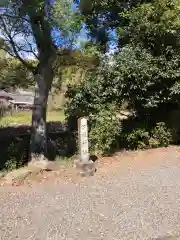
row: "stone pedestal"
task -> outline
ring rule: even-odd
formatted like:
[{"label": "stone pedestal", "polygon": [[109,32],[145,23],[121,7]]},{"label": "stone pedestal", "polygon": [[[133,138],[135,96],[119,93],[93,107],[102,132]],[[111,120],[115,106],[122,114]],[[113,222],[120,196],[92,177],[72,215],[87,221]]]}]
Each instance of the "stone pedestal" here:
[{"label": "stone pedestal", "polygon": [[93,176],[96,171],[95,164],[92,160],[90,160],[86,162],[84,162],[80,160],[76,160],[75,163],[76,168],[80,171],[80,175],[83,177]]}]

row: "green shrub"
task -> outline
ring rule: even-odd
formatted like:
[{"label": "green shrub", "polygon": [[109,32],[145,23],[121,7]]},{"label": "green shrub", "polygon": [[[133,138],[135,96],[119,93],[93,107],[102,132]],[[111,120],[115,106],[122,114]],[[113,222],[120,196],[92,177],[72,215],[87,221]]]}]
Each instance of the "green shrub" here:
[{"label": "green shrub", "polygon": [[[21,147],[22,149],[22,146],[20,146],[20,144],[11,143],[9,147],[8,148],[8,156],[9,154],[7,161],[5,163],[5,170],[9,171],[13,171],[11,170],[16,169],[22,167],[24,164],[23,157],[25,156],[23,155],[20,157],[18,153]],[[19,157],[17,160],[17,156],[19,156]],[[23,148],[22,151],[24,150]]]},{"label": "green shrub", "polygon": [[90,142],[90,149],[92,153],[99,154],[104,154],[110,152],[112,145],[114,145],[116,140],[116,137],[120,134],[121,130],[121,123],[119,119],[117,117],[114,111],[109,109],[101,109],[96,115],[90,116],[90,130],[89,134]]},{"label": "green shrub", "polygon": [[128,148],[133,149],[142,149],[146,148],[149,144],[149,142],[150,136],[148,131],[147,131],[143,128],[136,128],[138,129],[134,129],[131,133],[127,134],[125,134],[125,138],[126,138],[128,144]]},{"label": "green shrub", "polygon": [[164,122],[161,122],[157,123],[155,127],[151,132],[151,138],[149,139],[149,143],[150,147],[154,148],[157,147],[166,147],[171,143],[172,139],[172,135],[171,131],[167,128],[165,123]]},{"label": "green shrub", "polygon": [[166,147],[170,144],[172,140],[172,136],[171,131],[167,128],[165,123],[164,122],[160,122],[156,124],[156,125],[151,131],[144,128],[137,128],[135,129],[131,132],[127,134],[125,134],[125,140],[127,141],[128,145],[129,148],[134,149],[156,148],[161,147]]},{"label": "green shrub", "polygon": [[16,166],[17,162],[16,164],[16,158],[14,157],[12,157],[9,159],[8,160],[5,164],[5,169],[3,169],[7,171],[11,171],[18,168]]}]

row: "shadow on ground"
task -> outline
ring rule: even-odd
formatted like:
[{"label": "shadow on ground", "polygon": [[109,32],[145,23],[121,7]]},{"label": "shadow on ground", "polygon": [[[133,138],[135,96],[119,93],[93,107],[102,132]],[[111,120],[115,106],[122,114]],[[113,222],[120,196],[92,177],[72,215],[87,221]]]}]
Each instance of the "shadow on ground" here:
[{"label": "shadow on ground", "polygon": [[[0,170],[12,168],[17,168],[26,164],[28,160],[29,148],[30,137],[30,133],[31,127],[29,126],[18,126],[14,127],[10,127],[2,128],[0,130]],[[69,157],[73,155],[76,151],[76,141],[73,133],[69,132],[67,126],[61,122],[50,122],[47,127],[48,137],[48,154],[47,158],[52,161],[58,156]]]}]

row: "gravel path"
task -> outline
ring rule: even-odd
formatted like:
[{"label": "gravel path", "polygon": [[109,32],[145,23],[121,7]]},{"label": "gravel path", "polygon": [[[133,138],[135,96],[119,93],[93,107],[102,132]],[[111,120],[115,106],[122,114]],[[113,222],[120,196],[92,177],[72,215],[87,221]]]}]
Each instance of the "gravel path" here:
[{"label": "gravel path", "polygon": [[11,188],[0,187],[0,239],[5,240],[66,240],[134,240],[159,239],[163,240],[174,239],[180,239],[180,153],[174,148],[158,150],[153,150],[145,152],[135,153],[131,153],[124,156],[116,156],[114,162],[107,160],[98,170],[96,176],[86,179],[79,179],[75,182],[71,181],[57,181],[35,185],[31,188],[27,186]]}]

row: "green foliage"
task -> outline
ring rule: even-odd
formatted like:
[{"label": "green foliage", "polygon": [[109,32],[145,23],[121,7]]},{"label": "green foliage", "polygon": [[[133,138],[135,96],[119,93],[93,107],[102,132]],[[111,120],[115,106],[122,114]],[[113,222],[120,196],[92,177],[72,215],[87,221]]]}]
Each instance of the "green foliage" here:
[{"label": "green foliage", "polygon": [[180,73],[179,68],[180,70],[179,62],[175,61],[174,57],[168,61],[163,57],[154,58],[147,50],[137,47],[128,46],[123,48],[121,52],[116,55],[113,60],[115,62],[111,65],[109,65],[108,61],[104,61],[98,69],[87,76],[85,83],[78,86],[69,92],[70,101],[69,102],[69,110],[79,112],[80,115],[87,115],[89,111],[93,113],[102,105],[112,103],[117,106],[121,106],[122,101],[126,101],[129,103],[129,107],[134,110],[137,114],[142,114],[142,112],[148,112],[152,109],[156,108],[157,109],[164,105],[174,102],[179,102],[179,95],[178,88],[175,88],[179,81]]},{"label": "green foliage", "polygon": [[161,122],[157,123],[155,127],[152,131],[151,133],[151,137],[149,141],[150,146],[153,147],[166,147],[171,143],[172,139],[172,135],[171,131],[167,128],[164,122]]},{"label": "green foliage", "polygon": [[[178,24],[178,5],[172,4],[168,5],[168,1],[161,5],[160,0],[156,0],[154,3],[141,5],[125,14],[129,21],[128,22],[128,26],[124,28],[128,33],[129,42],[113,58],[113,64],[109,65],[108,60],[103,62],[99,68],[87,78],[87,83],[74,90],[74,97],[72,101],[72,105],[75,104],[77,109],[80,107],[84,115],[88,108],[88,111],[92,111],[98,107],[96,106],[112,102],[120,105],[122,100],[126,100],[129,104],[137,113],[142,115],[142,112],[148,112],[154,108],[158,109],[170,103],[179,103],[179,82],[180,72],[179,47],[178,43],[180,38],[179,33],[180,28]],[[170,16],[169,22],[163,20],[168,18],[168,13]],[[162,44],[157,46],[157,42]],[[159,8],[156,7],[159,2]],[[169,41],[168,42],[165,38],[166,36]],[[145,40],[142,36],[146,36]],[[176,19],[175,24],[173,21]],[[149,15],[149,10],[151,14]]]},{"label": "green foliage", "polygon": [[101,109],[96,115],[90,116],[90,122],[89,120],[90,127],[90,131],[89,135],[91,152],[97,154],[104,154],[110,152],[112,147],[115,143],[116,141],[116,137],[120,134],[121,130],[121,123],[117,117],[114,111],[113,106],[109,107],[111,108],[105,109]]},{"label": "green foliage", "polygon": [[[7,47],[1,39],[0,48],[6,47],[9,52],[20,60],[21,64],[3,56],[0,60],[0,87],[25,85],[32,79],[28,72],[24,70],[24,66],[28,67],[33,65],[21,57],[19,49],[25,48],[26,52],[30,50],[26,40],[30,37],[35,38],[38,50],[42,58],[37,60],[44,63],[50,60],[54,53],[54,45],[62,47],[57,53],[55,75],[59,80],[52,86],[60,90],[62,81],[70,84],[72,88],[67,93],[68,99],[66,112],[68,117],[76,118],[83,116],[89,117],[90,131],[91,151],[95,152],[104,153],[111,151],[121,131],[121,124],[118,118],[118,112],[123,102],[128,102],[128,108],[144,128],[136,128],[125,136],[130,148],[144,148],[166,146],[171,142],[171,133],[163,122],[166,116],[162,113],[173,109],[180,105],[180,86],[179,82],[180,76],[180,4],[179,0],[146,0],[142,1],[138,0],[131,1],[111,0],[100,1],[96,0],[81,0],[79,5],[81,13],[73,9],[71,0],[55,1],[55,5],[47,4],[43,1],[34,0],[30,1],[7,1],[12,4],[6,10],[10,17],[4,16],[4,12],[0,12],[0,30],[6,37]],[[112,29],[116,32],[119,45],[119,49],[112,59],[101,55],[99,50],[107,51],[109,39],[113,43]],[[81,43],[76,40],[82,26],[84,21],[93,41]],[[16,35],[20,33],[25,40],[23,44],[11,38],[11,27]],[[72,47],[77,46],[78,43],[81,47],[81,51],[72,51]],[[60,31],[56,34],[51,34],[55,27]],[[33,71],[38,66],[36,62]],[[64,50],[64,46],[70,48]],[[99,58],[101,62],[99,67]]]},{"label": "green foliage", "polygon": [[147,131],[143,128],[136,128],[138,129],[134,129],[131,133],[125,135],[125,139],[127,140],[128,146],[131,149],[142,149],[146,148],[149,144],[149,138],[150,140],[149,132]]},{"label": "green foliage", "polygon": [[179,41],[179,34],[180,23],[179,19],[180,11],[180,7],[179,9],[180,4],[179,0],[155,0],[150,3],[146,4],[142,4],[135,8],[129,11],[122,13],[121,15],[128,20],[127,26],[123,28],[131,43],[136,44],[141,43],[143,47],[151,51],[153,55],[157,56],[162,55],[171,56],[175,49],[175,53],[180,50]]},{"label": "green foliage", "polygon": [[161,147],[167,147],[172,141],[172,135],[171,131],[167,128],[165,123],[163,122],[158,122],[155,127],[150,130],[143,128],[137,128],[132,131],[132,132],[125,134],[125,140],[127,141],[128,145],[129,148],[134,149],[156,148]]},{"label": "green foliage", "polygon": [[53,9],[54,15],[53,13],[53,18],[55,25],[60,31],[61,38],[63,39],[63,44],[64,46],[72,48],[76,43],[77,45],[77,41],[79,34],[79,33],[82,27],[82,16],[79,14],[78,13],[76,9],[72,8],[73,2],[72,0],[63,0],[59,1],[55,1]]},{"label": "green foliage", "polygon": [[[5,164],[5,169],[4,167],[3,171],[11,171],[15,169],[17,169],[16,163],[16,159],[12,157],[13,158],[8,159],[8,160]],[[23,166],[18,166],[21,167]]]},{"label": "green foliage", "polygon": [[67,93],[68,102],[67,103],[67,108],[66,110],[69,115],[71,115],[79,117],[84,116],[88,116],[92,114],[95,115],[101,109],[108,108],[109,104],[113,103],[115,107],[116,105],[117,95],[120,95],[120,92],[117,92],[118,90],[111,79],[111,75],[112,73],[108,66],[107,62],[105,60],[101,59],[101,66],[88,73],[86,77],[86,81],[81,83],[75,87],[69,89]]},{"label": "green foliage", "polygon": [[135,0],[131,1],[117,0],[105,0],[101,1],[97,0],[80,0],[80,4],[79,3],[81,14],[83,15],[86,26],[91,37],[94,42],[95,39],[95,42],[98,43],[99,50],[106,51],[108,50],[108,44],[111,40],[111,43],[115,40],[113,35],[111,34],[111,30],[116,31],[119,26],[123,26],[127,21],[125,21],[126,19],[120,15],[125,9],[130,9],[138,4],[138,3],[151,2],[151,0]]},{"label": "green foliage", "polygon": [[179,69],[180,65],[177,55],[168,60],[163,56],[155,57],[150,54],[147,50],[142,48],[138,46],[136,47],[126,46],[117,56],[116,63],[112,69],[115,84],[118,88],[119,92],[121,92],[123,97],[128,101],[135,110],[139,112],[154,108],[158,108],[162,105],[171,102],[176,98],[178,103],[179,93],[172,94],[173,87],[179,82],[180,73]]},{"label": "green foliage", "polygon": [[34,84],[34,81],[32,73],[25,68],[22,63],[15,59],[11,58],[12,57],[6,58],[0,57],[0,88],[7,88],[5,89],[14,88],[22,88],[26,89],[28,88],[32,88]]},{"label": "green foliage", "polygon": [[[78,117],[94,115],[99,126],[103,121],[98,120],[99,109],[106,109],[110,104],[115,109],[119,109],[124,101],[128,103],[128,108],[134,115],[144,128],[136,129],[125,136],[130,148],[140,148],[166,146],[171,142],[171,134],[164,124],[160,123],[152,130],[152,126],[161,121],[166,121],[165,109],[167,112],[177,108],[180,103],[180,90],[179,86],[180,70],[180,62],[179,58],[180,50],[180,31],[179,10],[180,8],[179,1],[160,0],[156,0],[146,4],[141,4],[123,13],[119,10],[119,16],[124,20],[123,25],[118,30],[121,48],[113,57],[112,62],[104,57],[101,61],[100,66],[87,77],[86,82],[69,91],[69,99],[67,109],[68,114]],[[103,142],[102,138],[98,132],[101,127],[97,127],[92,130],[96,140],[93,144],[99,146]],[[101,4],[100,2],[92,1],[95,4],[100,4],[103,9],[108,8],[106,1]],[[92,14],[90,8],[85,14]],[[100,7],[97,11],[101,12]],[[102,19],[106,20],[106,16]]]},{"label": "green foliage", "polygon": [[[23,142],[16,144],[12,142],[8,148],[8,159],[5,163],[5,165],[4,170],[9,171],[13,171],[11,170],[17,169],[23,166],[24,164],[24,158],[25,153],[24,150],[26,149],[23,149],[24,145],[22,145]],[[19,153],[20,149],[22,150],[23,154],[20,155]],[[17,160],[17,156],[19,157]]]},{"label": "green foliage", "polygon": [[[124,39],[127,45],[120,54],[121,62],[124,67],[123,75],[125,86],[125,93],[129,88],[130,90],[126,96],[130,102],[134,102],[136,108],[159,108],[164,104],[173,103],[179,103],[180,91],[179,92],[180,64],[179,58],[180,50],[180,23],[179,19],[180,11],[180,4],[179,0],[175,1],[165,0],[156,0],[151,3],[146,4],[142,4],[135,8],[122,14],[124,18],[126,18],[128,22],[127,26],[121,29],[119,33],[121,39]],[[122,63],[123,58],[125,63]],[[122,68],[118,70],[122,71]]]},{"label": "green foliage", "polygon": [[[117,116],[117,110],[116,105],[109,102],[106,100],[109,98],[109,94],[105,90],[105,86],[101,85],[101,80],[99,77],[99,81],[95,81],[95,76],[93,72],[89,76],[88,80],[73,88],[69,89],[68,94],[69,101],[66,107],[66,115],[69,117],[74,116],[76,120],[77,118],[87,116],[89,117],[90,135],[90,139],[91,151],[94,153],[100,153],[102,154],[110,151],[112,146],[117,143],[115,141],[121,130],[121,124]],[[72,124],[76,121],[75,119]],[[111,91],[111,89],[108,90]]]}]

